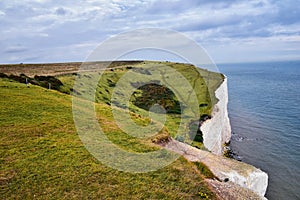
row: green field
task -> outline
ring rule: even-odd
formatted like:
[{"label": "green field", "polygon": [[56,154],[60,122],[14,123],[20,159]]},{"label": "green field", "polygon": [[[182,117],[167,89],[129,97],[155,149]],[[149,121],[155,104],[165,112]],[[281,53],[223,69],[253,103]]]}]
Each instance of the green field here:
[{"label": "green field", "polygon": [[[72,110],[72,101],[73,83],[79,73],[61,73],[54,76],[52,80],[59,80],[62,84],[49,90],[43,79],[35,78],[32,70],[38,71],[38,66],[30,65],[25,71],[29,73],[22,76],[35,82],[29,86],[23,83],[24,79],[17,79],[9,76],[9,67],[4,71],[7,77],[2,74],[0,80],[0,94],[1,98],[0,121],[0,199],[215,199],[214,195],[204,182],[205,177],[212,178],[205,166],[189,162],[181,157],[170,165],[157,171],[145,173],[131,173],[119,171],[106,166],[91,155],[84,146],[77,133],[73,119]],[[149,152],[161,148],[154,143],[175,135],[181,113],[172,112],[168,113],[165,127],[155,136],[144,139],[135,138],[125,133],[118,127],[113,118],[110,103],[111,95],[116,83],[123,75],[134,67],[139,70],[145,65],[156,65],[156,62],[142,62],[140,63],[123,63],[115,64],[113,69],[106,70],[102,74],[102,79],[98,84],[95,101],[96,117],[108,138],[114,143],[126,150],[134,152]],[[200,107],[200,115],[210,115],[213,104],[217,101],[214,96],[208,98],[205,84],[205,78],[210,77],[209,90],[214,91],[224,79],[222,75],[202,70],[200,76],[197,69],[190,65],[175,63],[166,63],[171,67],[182,73],[195,89]],[[132,96],[129,106],[131,118],[139,125],[147,125],[150,121],[148,111],[138,106],[140,102],[149,103],[143,98],[145,90],[137,89],[136,96]],[[93,92],[88,89],[84,91],[77,91],[79,100],[81,95],[84,102],[84,94]],[[92,78],[95,73],[85,72],[79,75],[87,77],[87,81]],[[12,73],[16,76],[20,76],[15,67],[10,65]],[[171,96],[169,100],[176,102],[176,97]],[[84,105],[81,111],[86,112]],[[158,93],[154,90],[153,95]],[[50,67],[48,72],[52,72]]]}]

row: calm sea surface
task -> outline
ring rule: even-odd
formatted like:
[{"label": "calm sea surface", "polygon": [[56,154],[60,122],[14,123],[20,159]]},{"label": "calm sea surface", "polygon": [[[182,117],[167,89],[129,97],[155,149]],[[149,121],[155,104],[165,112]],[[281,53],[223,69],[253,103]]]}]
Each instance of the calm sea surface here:
[{"label": "calm sea surface", "polygon": [[227,75],[228,79],[229,95],[229,114],[233,131],[232,140],[231,144],[234,152],[238,154],[244,162],[251,164],[259,168],[268,173],[269,177],[269,184],[266,197],[271,200],[293,200],[300,199],[300,61],[293,61],[289,62],[258,63],[244,64],[223,64],[218,65],[221,72]]}]

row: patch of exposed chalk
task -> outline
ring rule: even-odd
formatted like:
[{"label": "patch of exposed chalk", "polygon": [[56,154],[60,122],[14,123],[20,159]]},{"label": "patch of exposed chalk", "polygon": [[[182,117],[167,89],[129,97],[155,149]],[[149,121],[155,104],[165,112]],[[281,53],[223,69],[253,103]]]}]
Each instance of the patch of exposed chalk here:
[{"label": "patch of exposed chalk", "polygon": [[236,171],[224,172],[220,172],[223,176],[227,178],[233,182],[245,188],[248,188],[255,192],[261,196],[264,196],[265,193],[267,188],[268,182],[268,175],[260,170],[259,169],[255,169],[255,170],[248,173],[247,176],[244,176],[240,174]]}]

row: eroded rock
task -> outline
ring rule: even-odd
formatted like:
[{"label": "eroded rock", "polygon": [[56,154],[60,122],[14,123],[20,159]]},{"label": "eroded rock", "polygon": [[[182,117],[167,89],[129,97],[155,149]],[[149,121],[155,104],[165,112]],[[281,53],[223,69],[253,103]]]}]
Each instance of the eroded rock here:
[{"label": "eroded rock", "polygon": [[268,175],[264,172],[257,168],[251,165],[231,159],[221,156],[216,155],[212,153],[198,149],[187,144],[175,140],[171,140],[162,146],[167,149],[177,153],[183,156],[188,160],[192,162],[201,162],[205,164],[211,171],[222,183],[231,184],[235,184],[242,188],[248,189],[263,199],[267,188],[268,182]]},{"label": "eroded rock", "polygon": [[217,103],[214,107],[211,118],[202,123],[200,130],[202,131],[203,139],[203,143],[206,148],[213,153],[218,155],[222,155],[223,151],[223,146],[224,144],[229,142],[230,141],[231,133],[231,129],[227,108],[228,100],[228,96],[227,79],[226,76],[223,82],[215,92],[216,97],[218,98],[218,102]]}]

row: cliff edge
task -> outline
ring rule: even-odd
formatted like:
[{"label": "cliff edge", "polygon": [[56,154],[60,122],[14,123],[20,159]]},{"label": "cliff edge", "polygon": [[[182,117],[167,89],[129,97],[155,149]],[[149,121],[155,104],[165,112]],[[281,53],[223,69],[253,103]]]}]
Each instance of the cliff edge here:
[{"label": "cliff edge", "polygon": [[[210,180],[208,182],[216,192],[222,190],[221,188],[229,194],[234,195],[233,192],[227,192],[230,191],[236,191],[238,190],[243,191],[241,196],[238,195],[229,197],[232,199],[241,199],[245,198],[258,199],[265,199],[264,197],[268,184],[268,174],[248,164],[231,159],[222,156],[224,144],[229,142],[231,137],[231,128],[227,110],[228,100],[228,95],[227,78],[225,77],[223,82],[215,92],[215,95],[218,100],[214,107],[211,118],[202,123],[200,129],[203,135],[203,141],[204,145],[210,152],[204,151],[193,147],[187,144],[172,140],[164,145],[165,148],[180,154],[184,156],[188,160],[194,162],[201,162],[205,164],[220,181]],[[225,195],[220,198],[224,199]],[[222,195],[221,191],[220,195]]]},{"label": "cliff edge", "polygon": [[[201,150],[184,143],[175,140],[171,140],[162,146],[166,149],[174,152],[179,154],[183,156],[188,160],[192,162],[201,162],[205,164],[218,179],[219,180],[208,180],[208,182],[214,189],[219,190],[226,191],[230,194],[235,196],[230,199],[266,199],[262,196],[264,196],[267,188],[268,182],[268,175],[264,172],[258,169],[251,165],[221,156],[216,155],[207,151]],[[233,187],[235,192],[238,190],[242,192],[241,194],[233,194],[231,191]],[[219,187],[223,189],[215,189]]]},{"label": "cliff edge", "polygon": [[212,118],[207,120],[201,125],[200,130],[202,131],[203,137],[203,143],[206,148],[213,153],[217,155],[222,155],[223,151],[223,146],[224,144],[229,142],[231,137],[231,129],[227,108],[228,101],[228,97],[227,78],[225,77],[223,82],[215,92],[215,95],[218,100],[217,104],[215,104],[212,114]]}]

